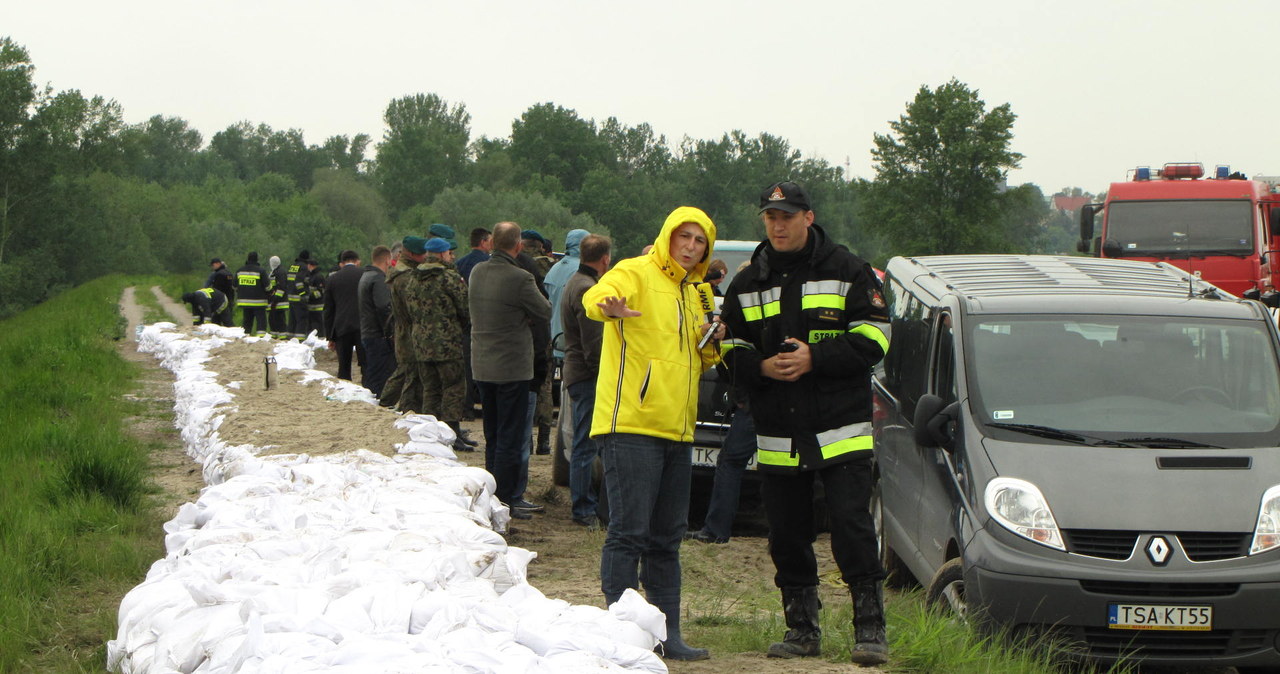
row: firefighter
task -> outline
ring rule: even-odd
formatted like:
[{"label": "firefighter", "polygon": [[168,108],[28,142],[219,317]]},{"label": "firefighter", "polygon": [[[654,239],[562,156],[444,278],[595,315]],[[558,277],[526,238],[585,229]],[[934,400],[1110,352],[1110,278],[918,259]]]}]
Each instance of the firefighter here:
[{"label": "firefighter", "polygon": [[309,273],[307,269],[307,261],[310,257],[309,250],[303,249],[287,269],[286,274],[286,293],[289,309],[289,316],[288,331],[292,337],[302,339],[307,336],[309,321],[306,299],[303,295],[307,288],[306,279]]},{"label": "firefighter", "polygon": [[245,265],[236,271],[236,284],[239,296],[238,305],[243,311],[243,327],[246,335],[256,335],[261,336],[267,334],[267,309],[269,298],[268,289],[272,280],[266,270],[258,264],[258,252],[249,252]]},{"label": "firefighter", "polygon": [[289,335],[289,316],[287,271],[278,256],[270,256],[269,261],[269,269],[270,283],[268,291],[269,301],[268,315],[269,331],[275,339],[287,339]]},{"label": "firefighter", "polygon": [[231,304],[225,293],[210,286],[182,295],[182,301],[192,305],[193,325],[201,325],[206,322],[212,322],[225,327],[232,327]]},{"label": "firefighter", "polygon": [[886,353],[889,344],[882,326],[887,320],[879,282],[870,265],[830,239],[817,224],[806,190],[792,181],[766,187],[758,202],[767,237],[756,250],[750,266],[735,277],[725,297],[722,314],[730,338],[724,342],[724,359],[736,385],[747,389],[757,434],[757,465],[762,477],[762,493],[769,526],[769,552],[776,568],[775,584],[780,587],[787,630],[783,640],[768,647],[769,657],[810,657],[820,655],[818,572],[813,546],[816,536],[813,502],[814,479],[820,476],[828,506],[833,555],[853,598],[855,638],[851,660],[864,665],[887,661],[882,588],[884,573],[879,560],[875,529],[868,507],[873,483],[870,370]]}]

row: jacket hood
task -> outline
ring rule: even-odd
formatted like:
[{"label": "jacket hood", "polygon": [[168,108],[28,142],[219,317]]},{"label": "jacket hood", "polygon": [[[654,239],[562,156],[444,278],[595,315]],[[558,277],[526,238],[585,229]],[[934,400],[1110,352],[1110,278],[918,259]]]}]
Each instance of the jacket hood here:
[{"label": "jacket hood", "polygon": [[259,257],[257,252],[250,252],[247,257],[246,265],[257,265],[259,262]]},{"label": "jacket hood", "polygon": [[279,257],[274,255],[269,258],[270,271],[274,272],[280,265],[281,261]]},{"label": "jacket hood", "polygon": [[[687,280],[691,282],[699,282],[705,276],[714,252],[714,244],[716,236],[716,227],[708,215],[697,207],[680,206],[668,215],[649,255],[650,259],[661,268],[664,274],[676,281]],[[670,252],[670,239],[672,234],[678,227],[688,221],[700,225],[706,234],[708,244],[704,256],[686,278],[684,269],[675,261]]]},{"label": "jacket hood", "polygon": [[580,242],[589,235],[588,231],[584,229],[574,229],[567,233],[565,240],[565,256],[579,257]]}]

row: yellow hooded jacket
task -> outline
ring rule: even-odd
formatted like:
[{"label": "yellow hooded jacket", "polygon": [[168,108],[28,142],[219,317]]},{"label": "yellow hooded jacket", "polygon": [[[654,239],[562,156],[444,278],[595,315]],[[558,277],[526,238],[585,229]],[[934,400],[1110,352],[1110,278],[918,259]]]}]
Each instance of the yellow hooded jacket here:
[{"label": "yellow hooded jacket", "polygon": [[[696,285],[705,275],[712,257],[716,228],[705,212],[693,207],[679,207],[668,216],[649,254],[623,260],[603,275],[581,300],[588,317],[605,323],[591,434],[592,437],[613,433],[631,433],[691,443],[695,424],[700,374],[719,360],[718,349],[712,342],[699,351],[697,347],[706,318]],[[670,253],[671,235],[682,223],[696,223],[704,230],[708,243],[705,257],[687,274]],[[619,319],[607,317],[596,304],[611,296],[626,298],[628,308],[641,312],[641,316]]]}]

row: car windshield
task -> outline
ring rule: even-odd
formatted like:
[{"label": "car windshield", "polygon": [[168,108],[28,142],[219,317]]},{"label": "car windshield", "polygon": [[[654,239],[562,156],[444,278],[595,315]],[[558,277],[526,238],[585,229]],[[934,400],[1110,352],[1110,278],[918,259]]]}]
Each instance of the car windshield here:
[{"label": "car windshield", "polygon": [[973,408],[986,424],[1003,426],[1006,433],[1014,426],[1038,426],[1148,446],[1190,447],[1195,444],[1230,447],[1280,446],[1280,383],[1275,345],[1264,323],[1255,321],[1129,316],[977,317],[967,328],[967,388],[974,399]]},{"label": "car windshield", "polygon": [[1174,201],[1113,201],[1107,207],[1107,229],[1104,244],[1108,255],[1123,256],[1148,255],[1235,254],[1245,255],[1253,251],[1252,204],[1246,200],[1178,200]]}]

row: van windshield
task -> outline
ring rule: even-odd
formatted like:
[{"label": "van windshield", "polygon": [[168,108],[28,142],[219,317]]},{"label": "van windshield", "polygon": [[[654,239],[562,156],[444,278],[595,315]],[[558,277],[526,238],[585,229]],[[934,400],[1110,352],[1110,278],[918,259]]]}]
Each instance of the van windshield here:
[{"label": "van windshield", "polygon": [[1128,316],[976,317],[967,327],[967,384],[977,414],[988,424],[1036,425],[1119,440],[1134,438],[1177,438],[1224,447],[1280,446],[1280,380],[1275,347],[1264,324],[1254,321]]},{"label": "van windshield", "polygon": [[1113,201],[1107,207],[1107,221],[1106,244],[1119,247],[1116,256],[1155,255],[1226,254],[1248,255],[1253,251],[1252,203],[1246,200],[1173,200],[1169,201]]}]

